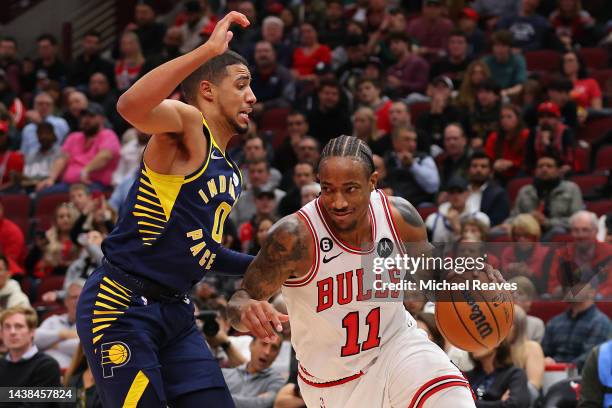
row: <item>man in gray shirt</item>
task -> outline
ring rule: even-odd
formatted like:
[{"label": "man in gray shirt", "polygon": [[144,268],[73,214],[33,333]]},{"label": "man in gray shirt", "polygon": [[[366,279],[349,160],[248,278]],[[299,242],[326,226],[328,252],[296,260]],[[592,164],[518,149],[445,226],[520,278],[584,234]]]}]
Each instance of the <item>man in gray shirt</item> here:
[{"label": "man in gray shirt", "polygon": [[267,343],[260,339],[253,338],[250,345],[251,359],[248,363],[235,368],[227,369],[222,369],[224,377],[237,408],[272,408],[274,400],[279,389],[284,385],[286,381],[281,374],[270,367],[278,355],[281,347],[282,339],[278,335],[276,340],[270,343]]}]

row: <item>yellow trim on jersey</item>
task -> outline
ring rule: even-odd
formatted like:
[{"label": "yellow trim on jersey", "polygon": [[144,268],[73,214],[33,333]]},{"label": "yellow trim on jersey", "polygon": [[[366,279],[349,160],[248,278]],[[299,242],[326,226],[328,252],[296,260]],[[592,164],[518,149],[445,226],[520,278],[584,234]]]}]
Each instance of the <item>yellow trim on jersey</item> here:
[{"label": "yellow trim on jersey", "polygon": [[102,293],[98,293],[97,296],[98,297],[102,299],[107,300],[120,305],[126,308],[127,308],[130,306],[113,298],[109,296]]},{"label": "yellow trim on jersey", "polygon": [[101,334],[99,335],[94,337],[93,340],[93,344],[96,344],[103,336],[103,334]]},{"label": "yellow trim on jersey", "polygon": [[137,199],[157,207],[163,208],[161,205],[161,204],[155,202],[143,196],[138,194],[137,197]]},{"label": "yellow trim on jersey", "polygon": [[117,311],[107,310],[109,311],[94,310],[93,313],[95,315],[104,315],[119,314],[123,314],[126,312],[115,310]]},{"label": "yellow trim on jersey", "polygon": [[133,291],[107,277],[104,277],[103,280],[107,283],[116,288],[120,290],[127,296],[129,296],[129,292],[130,293]]},{"label": "yellow trim on jersey", "polygon": [[103,289],[111,294],[127,301],[130,302],[130,299],[127,297],[121,294],[114,291],[114,290],[103,284],[100,284],[99,288]]},{"label": "yellow trim on jersey", "polygon": [[137,217],[144,217],[148,218],[165,223],[166,221],[160,218],[157,218],[151,215],[145,213],[139,212],[133,212],[133,215]]},{"label": "yellow trim on jersey", "polygon": [[115,307],[114,307],[102,302],[96,301],[95,304],[95,306],[103,307],[103,308],[111,310],[119,310]]},{"label": "yellow trim on jersey", "polygon": [[[136,204],[134,208],[143,211],[147,211],[156,214],[164,216],[166,216],[165,212],[165,208],[163,208],[164,212],[162,212],[145,207],[139,204]],[[167,222],[167,219],[164,221]]]},{"label": "yellow trim on jersey", "polygon": [[[169,220],[173,208],[185,178],[184,176],[171,175],[167,175],[156,173],[153,171],[144,163],[146,177],[148,178],[155,192],[163,210],[163,213],[158,214],[165,215],[165,221]],[[158,213],[159,212],[152,210],[148,210],[154,213]],[[135,208],[139,209],[143,209],[136,205]]]},{"label": "yellow trim on jersey", "polygon": [[94,334],[99,331],[105,328],[107,328],[111,326],[111,324],[106,324],[98,326],[92,328],[92,334]]},{"label": "yellow trim on jersey", "polygon": [[163,226],[162,226],[154,224],[144,221],[138,221],[137,223],[138,225],[142,225],[152,227],[163,229],[165,227]]},{"label": "yellow trim on jersey", "polygon": [[148,378],[142,371],[138,371],[130,387],[123,404],[123,408],[136,408],[149,382]]},{"label": "yellow trim on jersey", "polygon": [[92,319],[92,323],[97,323],[108,322],[117,320],[117,318],[115,317],[113,318],[96,318]]}]

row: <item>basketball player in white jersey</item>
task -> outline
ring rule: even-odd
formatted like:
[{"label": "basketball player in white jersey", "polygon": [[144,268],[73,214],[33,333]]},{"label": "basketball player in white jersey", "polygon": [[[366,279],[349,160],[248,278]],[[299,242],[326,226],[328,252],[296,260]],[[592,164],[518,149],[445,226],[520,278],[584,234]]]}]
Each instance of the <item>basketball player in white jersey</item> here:
[{"label": "basketball player in white jersey", "polygon": [[[292,343],[299,361],[298,380],[302,396],[308,408],[474,407],[473,396],[468,382],[440,348],[432,343],[404,309],[400,292],[376,290],[372,284],[374,271],[368,266],[374,256],[392,256],[405,253],[404,242],[427,247],[427,234],[422,220],[412,205],[403,198],[386,196],[375,188],[378,175],[374,170],[371,150],[363,141],[351,136],[341,136],[330,141],[323,150],[319,167],[321,195],[294,214],[281,219],[271,230],[261,250],[246,272],[242,287],[230,300],[228,310],[232,324],[238,331],[249,331],[261,338],[273,338],[282,328],[281,324],[288,316],[277,313],[266,300],[281,289],[286,301],[292,334]],[[396,270],[384,272],[380,277],[388,281],[398,281],[402,278]]]}]

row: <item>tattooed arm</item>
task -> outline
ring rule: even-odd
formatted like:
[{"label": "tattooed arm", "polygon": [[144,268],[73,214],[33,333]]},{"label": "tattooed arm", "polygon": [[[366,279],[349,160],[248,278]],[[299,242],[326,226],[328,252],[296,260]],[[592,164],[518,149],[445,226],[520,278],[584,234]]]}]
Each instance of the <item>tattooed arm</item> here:
[{"label": "tattooed arm", "polygon": [[277,332],[282,331],[281,321],[287,321],[288,317],[276,311],[267,300],[277,292],[288,278],[303,276],[309,270],[313,251],[310,234],[306,226],[297,214],[293,214],[286,217],[277,222],[270,230],[259,252],[246,271],[241,288],[231,298],[228,305],[228,314],[230,322],[234,328],[240,331],[250,331],[257,337],[270,339],[275,337]]}]

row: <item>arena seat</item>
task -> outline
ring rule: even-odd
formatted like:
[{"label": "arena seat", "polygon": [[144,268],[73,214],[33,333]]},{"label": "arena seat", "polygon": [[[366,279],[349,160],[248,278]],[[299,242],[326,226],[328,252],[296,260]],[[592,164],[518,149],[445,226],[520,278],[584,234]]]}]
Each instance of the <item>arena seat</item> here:
[{"label": "arena seat", "polygon": [[37,288],[36,301],[35,303],[42,300],[42,295],[47,292],[54,290],[59,290],[63,288],[64,280],[65,277],[61,275],[51,275],[42,279],[40,283]]},{"label": "arena seat", "polygon": [[589,70],[593,70],[607,68],[608,64],[609,56],[607,50],[603,48],[588,47],[580,49],[579,54],[583,60]]},{"label": "arena seat", "polygon": [[570,177],[570,180],[576,183],[580,187],[583,196],[588,196],[594,192],[595,187],[603,186],[607,181],[607,176],[601,175],[587,174],[589,175],[577,175]]},{"label": "arena seat", "polygon": [[533,177],[521,177],[510,180],[507,186],[507,189],[511,203],[513,204],[517,196],[520,189],[524,186],[533,183]]},{"label": "arena seat", "polygon": [[531,315],[537,317],[541,319],[546,323],[553,317],[561,313],[567,309],[568,304],[560,301],[553,301],[541,300],[539,301],[533,301],[529,313]]},{"label": "arena seat", "polygon": [[269,131],[273,132],[273,137],[270,141],[275,149],[281,146],[287,134],[287,127],[286,123],[287,117],[290,112],[290,108],[275,108],[263,112],[261,120],[261,131],[264,132]]},{"label": "arena seat", "polygon": [[412,123],[415,124],[417,119],[420,115],[429,111],[430,109],[430,103],[428,102],[418,102],[409,105],[411,120]]},{"label": "arena seat", "polygon": [[586,173],[590,172],[591,167],[592,163],[590,161],[591,150],[589,144],[581,141],[577,145],[575,150],[574,165],[574,171],[581,173]]},{"label": "arena seat", "polygon": [[597,81],[603,93],[605,93],[612,88],[612,69],[601,69],[599,70],[595,70],[590,73],[590,76]]},{"label": "arena seat", "polygon": [[31,200],[28,194],[10,194],[8,195],[4,195],[0,197],[0,201],[4,208],[4,214],[7,218],[12,220],[19,217],[28,218],[30,214],[31,206]]},{"label": "arena seat", "polygon": [[612,170],[612,145],[605,145],[600,148],[597,152],[595,162],[595,166],[594,171],[597,172],[604,171],[608,171]]},{"label": "arena seat", "polygon": [[52,194],[44,195],[37,200],[35,207],[34,215],[38,227],[42,229],[48,229],[53,223],[53,219],[56,208],[62,203],[71,201],[68,193],[58,193],[56,194]]},{"label": "arena seat", "polygon": [[578,130],[578,136],[577,134],[579,140],[584,140],[590,143],[604,136],[608,132],[612,130],[612,117],[605,117],[603,118],[589,119],[584,126]]},{"label": "arena seat", "polygon": [[589,201],[585,201],[586,209],[595,213],[599,216],[601,216],[612,212],[612,198],[607,200],[603,200]]},{"label": "arena seat", "polygon": [[524,56],[526,61],[528,71],[538,71],[547,72],[553,70],[557,70],[560,64],[561,56],[559,52],[551,50],[536,50],[525,52]]},{"label": "arena seat", "polygon": [[433,213],[437,212],[438,208],[437,206],[429,206],[431,207],[427,207],[417,208],[417,211],[423,220],[425,221],[428,216]]}]

